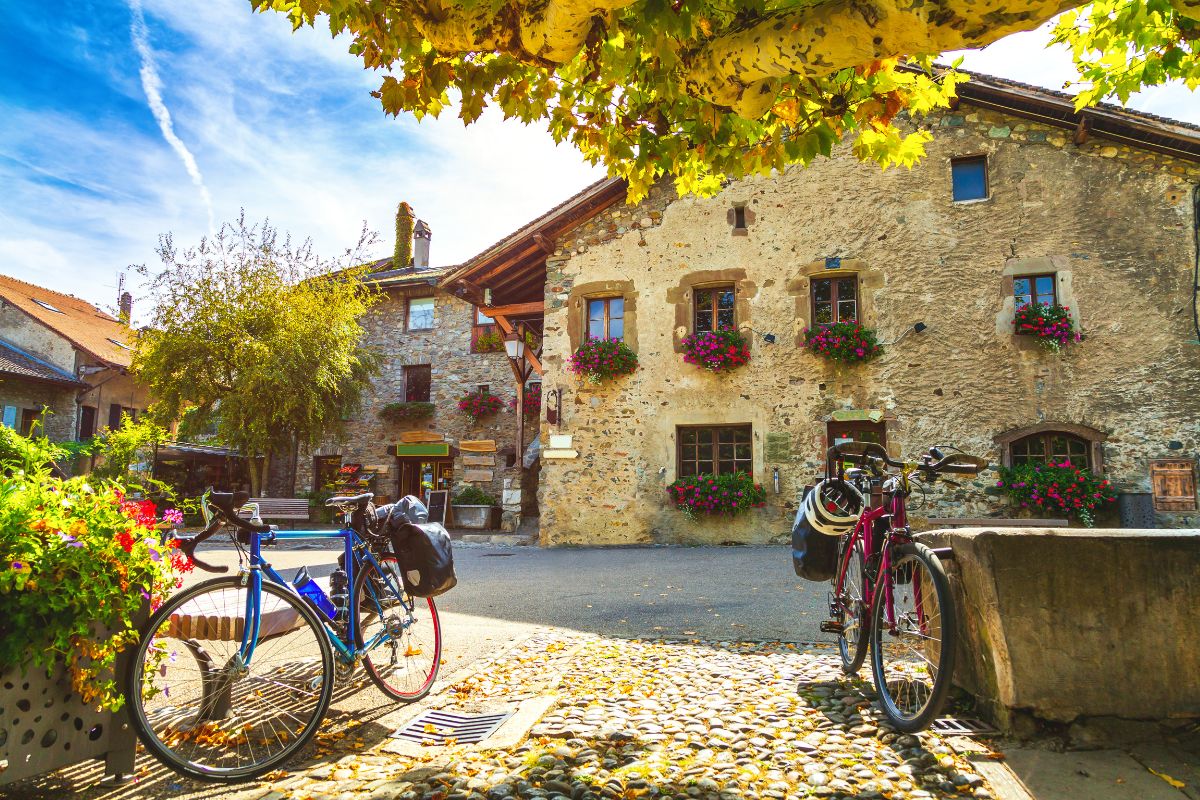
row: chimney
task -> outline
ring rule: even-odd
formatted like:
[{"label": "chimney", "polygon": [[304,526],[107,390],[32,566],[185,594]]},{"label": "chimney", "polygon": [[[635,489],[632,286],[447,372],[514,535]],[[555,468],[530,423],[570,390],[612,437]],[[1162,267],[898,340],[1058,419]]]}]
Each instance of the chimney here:
[{"label": "chimney", "polygon": [[429,258],[430,252],[431,228],[422,220],[417,220],[413,234],[414,266],[418,269],[428,269],[430,265]]},{"label": "chimney", "polygon": [[133,298],[130,292],[124,292],[120,295],[119,302],[119,319],[128,326],[130,324]]},{"label": "chimney", "polygon": [[396,219],[396,234],[392,269],[406,269],[412,262],[413,215],[411,207],[405,202],[401,202],[397,208]]}]

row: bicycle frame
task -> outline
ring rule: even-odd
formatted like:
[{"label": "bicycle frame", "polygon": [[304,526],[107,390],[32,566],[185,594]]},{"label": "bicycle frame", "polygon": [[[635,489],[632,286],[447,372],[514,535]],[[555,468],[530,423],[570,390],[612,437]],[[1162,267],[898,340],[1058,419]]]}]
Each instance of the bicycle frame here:
[{"label": "bicycle frame", "polygon": [[[358,608],[359,599],[354,589],[356,570],[364,563],[373,567],[385,582],[388,589],[400,598],[407,614],[411,615],[414,609],[410,602],[403,599],[403,588],[395,585],[390,575],[384,571],[355,530],[346,527],[336,531],[274,531],[268,534],[249,533],[249,567],[243,574],[243,583],[249,580],[250,590],[247,597],[246,618],[251,621],[244,632],[239,652],[244,665],[249,666],[259,639],[261,615],[262,576],[299,596],[294,587],[285,579],[263,558],[261,550],[263,537],[267,537],[268,542],[307,539],[341,539],[344,543],[344,558],[348,584],[348,608],[354,610]],[[337,658],[344,663],[350,663],[379,644],[376,640],[365,642],[361,649],[354,647],[358,637],[357,614],[352,611],[348,616],[344,642],[325,615],[317,613]],[[385,628],[378,637],[389,637],[389,633]]]}]

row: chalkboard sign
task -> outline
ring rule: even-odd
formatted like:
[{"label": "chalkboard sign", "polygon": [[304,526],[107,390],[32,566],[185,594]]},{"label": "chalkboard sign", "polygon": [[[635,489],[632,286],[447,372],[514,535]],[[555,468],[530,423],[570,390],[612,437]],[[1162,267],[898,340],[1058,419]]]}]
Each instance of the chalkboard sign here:
[{"label": "chalkboard sign", "polygon": [[429,490],[427,504],[430,522],[436,522],[443,525],[447,523],[448,490]]}]

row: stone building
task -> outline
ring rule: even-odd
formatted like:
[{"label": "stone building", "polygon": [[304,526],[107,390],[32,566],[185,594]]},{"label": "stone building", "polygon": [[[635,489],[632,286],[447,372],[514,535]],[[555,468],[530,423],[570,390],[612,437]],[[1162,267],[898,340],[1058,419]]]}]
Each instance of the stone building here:
[{"label": "stone building", "polygon": [[[128,342],[131,333],[125,323],[74,297],[39,287],[7,276],[0,276],[0,422],[27,433],[45,409],[45,434],[54,441],[86,440],[103,428],[119,426],[123,413],[135,417],[145,411],[150,401],[147,391],[128,374],[132,354]],[[127,293],[122,299],[123,305],[132,301]]]},{"label": "stone building", "polygon": [[[562,391],[557,424],[544,423],[540,505],[543,544],[762,541],[787,534],[799,493],[823,472],[826,446],[844,439],[881,441],[893,454],[913,458],[933,444],[951,444],[1000,464],[1067,458],[1107,477],[1122,491],[1156,493],[1159,525],[1197,527],[1195,465],[1200,446],[1200,348],[1195,287],[1200,128],[1107,107],[1077,113],[1066,95],[978,76],[961,88],[958,107],[919,122],[935,134],[924,159],[910,171],[860,163],[844,145],[831,157],[766,178],[732,182],[713,198],[677,197],[664,185],[635,207],[623,205],[617,181],[601,182],[571,201],[580,211],[518,232],[513,240],[549,239],[545,300],[543,377],[546,394]],[[689,521],[669,503],[664,489],[683,473],[748,469],[767,490],[767,506],[737,516]],[[878,332],[884,354],[867,363],[838,365],[803,348],[804,332],[817,319],[856,319]],[[751,341],[751,361],[733,372],[713,374],[682,361],[681,340],[696,328],[729,318]],[[596,324],[628,343],[640,360],[633,374],[593,387],[569,374],[566,361]],[[958,488],[945,486],[913,499],[913,517],[1021,516],[994,488],[995,472]],[[1055,355],[1013,330],[1014,309],[1032,296],[1067,305],[1084,338]]]},{"label": "stone building", "polygon": [[[443,287],[444,279],[458,267],[431,268],[428,264],[430,230],[418,221],[414,264],[395,270],[390,258],[374,263],[369,279],[384,295],[363,320],[368,342],[382,357],[381,368],[362,407],[347,420],[345,435],[297,458],[290,482],[297,491],[328,491],[331,486],[370,489],[380,504],[410,494],[425,497],[425,489],[448,489],[453,496],[468,486],[475,486],[493,496],[503,511],[496,523],[508,531],[518,526],[522,509],[522,474],[517,442],[516,388],[498,324],[472,304]],[[467,393],[485,391],[503,401],[499,410],[476,421],[458,409],[459,399]],[[275,492],[291,494],[291,486],[275,486]],[[431,415],[406,417],[402,414],[429,411]]]}]

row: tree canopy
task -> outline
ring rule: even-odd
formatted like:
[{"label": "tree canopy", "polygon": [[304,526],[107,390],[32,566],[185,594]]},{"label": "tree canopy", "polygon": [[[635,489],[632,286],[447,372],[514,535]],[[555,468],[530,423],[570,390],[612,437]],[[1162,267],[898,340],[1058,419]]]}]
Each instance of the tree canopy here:
[{"label": "tree canopy", "polygon": [[243,216],[194,248],[178,249],[169,235],[161,237],[158,252],[164,268],[156,272],[140,268],[147,277],[153,306],[152,321],[137,336],[132,369],[156,398],[150,412],[164,424],[185,417],[193,430],[215,422],[218,439],[249,457],[262,456],[251,471],[253,492],[262,493],[272,454],[290,452],[293,443],[311,444],[342,429],[344,417],[360,400],[376,368],[377,357],[365,347],[360,319],[377,297],[373,289],[362,281],[365,268],[346,266],[362,263],[362,251],[375,241],[365,230],[357,246],[339,260],[327,261],[315,256],[309,241],[296,246],[267,223],[249,225]]},{"label": "tree canopy", "polygon": [[[486,106],[497,106],[506,117],[545,124],[557,142],[571,141],[588,160],[629,181],[631,202],[639,199],[658,177],[671,174],[681,192],[714,193],[724,178],[761,173],[830,153],[834,143],[853,133],[856,155],[884,164],[913,164],[930,134],[895,124],[901,109],[918,116],[950,102],[962,74],[933,67],[933,53],[981,46],[1014,32],[1032,29],[1061,12],[1083,4],[1076,0],[500,0],[250,0],[254,9],[285,12],[296,28],[323,19],[333,34],[349,33],[352,53],[383,73],[377,95],[388,114],[437,115],[455,102],[465,124],[476,121]],[[1160,78],[1197,76],[1195,44],[1200,0],[1101,0],[1082,15],[1065,20],[1058,32],[1072,47],[1096,89],[1087,96],[1094,99]],[[1144,69],[1123,60],[1129,46],[1147,50]]]}]

